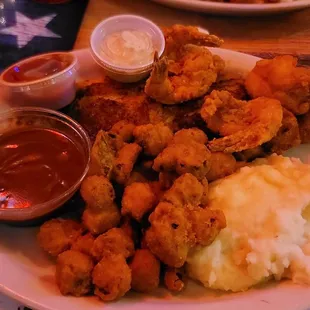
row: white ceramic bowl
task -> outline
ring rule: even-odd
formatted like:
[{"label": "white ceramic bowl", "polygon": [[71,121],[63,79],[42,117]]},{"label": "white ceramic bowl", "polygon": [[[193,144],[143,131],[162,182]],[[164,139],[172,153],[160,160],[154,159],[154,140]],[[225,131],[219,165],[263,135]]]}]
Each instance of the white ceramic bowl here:
[{"label": "white ceramic bowl", "polygon": [[165,46],[165,39],[163,34],[159,27],[151,21],[142,17],[134,15],[116,15],[101,22],[94,30],[91,36],[90,43],[92,55],[94,59],[105,71],[108,76],[115,80],[123,82],[136,82],[146,77],[151,70],[153,64],[153,60],[141,66],[130,68],[119,67],[109,62],[109,60],[104,58],[104,57],[100,51],[100,46],[105,36],[112,34],[110,33],[120,32],[126,30],[142,30],[146,32],[152,37],[153,45],[157,47],[157,52],[159,57],[163,54]]},{"label": "white ceramic bowl", "polygon": [[[12,107],[29,106],[33,106],[46,108],[56,110],[60,109],[71,103],[74,99],[76,94],[75,82],[77,73],[77,68],[78,64],[76,56],[72,53],[62,52],[55,52],[51,53],[43,54],[28,58],[16,63],[4,70],[0,76],[0,87],[5,101]],[[66,68],[61,71],[41,79],[27,82],[10,82],[5,80],[4,77],[8,71],[15,67],[45,56],[51,56],[55,54],[67,56],[71,58],[70,63]]]}]

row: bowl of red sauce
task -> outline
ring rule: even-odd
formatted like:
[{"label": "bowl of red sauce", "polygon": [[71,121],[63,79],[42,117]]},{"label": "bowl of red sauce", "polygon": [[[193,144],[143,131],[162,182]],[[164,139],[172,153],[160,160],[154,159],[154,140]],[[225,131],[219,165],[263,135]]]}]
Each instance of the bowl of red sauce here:
[{"label": "bowl of red sauce", "polygon": [[88,171],[90,158],[90,141],[86,132],[79,124],[69,117],[59,112],[47,109],[34,107],[23,107],[10,109],[0,114],[0,222],[9,222],[18,223],[36,220],[53,212],[69,200],[78,189]]},{"label": "bowl of red sauce", "polygon": [[25,106],[34,106],[52,109],[60,109],[71,103],[74,99],[76,94],[75,82],[77,73],[77,59],[74,54],[66,52],[53,52],[28,58],[12,65],[2,72],[0,76],[0,84],[1,90],[4,94],[5,100],[9,105],[14,107]]}]

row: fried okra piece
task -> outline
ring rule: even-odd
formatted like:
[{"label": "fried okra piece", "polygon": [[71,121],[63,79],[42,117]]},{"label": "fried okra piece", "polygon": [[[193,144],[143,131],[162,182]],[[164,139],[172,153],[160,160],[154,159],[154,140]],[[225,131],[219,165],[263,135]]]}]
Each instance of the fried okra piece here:
[{"label": "fried okra piece", "polygon": [[140,222],[145,214],[153,210],[158,202],[158,200],[150,185],[147,183],[133,183],[125,188],[124,194],[122,200],[122,208],[121,212],[123,216],[129,215],[130,216],[139,222]]},{"label": "fried okra piece", "polygon": [[201,207],[205,207],[207,205],[208,201],[209,184],[207,179],[205,178],[201,180],[201,183],[203,187],[203,192],[201,200]]},{"label": "fried okra piece", "polygon": [[121,217],[120,212],[116,204],[112,203],[114,204],[110,205],[107,209],[105,209],[98,211],[93,211],[90,209],[86,208],[84,212],[83,211],[82,220],[83,224],[93,235],[97,235],[101,234],[118,225]]},{"label": "fried okra piece", "polygon": [[154,212],[150,215],[149,220],[151,225],[145,234],[145,239],[147,246],[151,251],[155,255],[163,262],[169,266],[176,267],[181,267],[185,263],[190,247],[188,241],[188,231],[190,228],[190,224],[186,218],[184,208],[178,208],[171,204],[166,202],[161,202],[156,208]]},{"label": "fried okra piece", "polygon": [[144,183],[148,182],[147,178],[140,172],[138,171],[133,170],[131,174],[130,175],[130,176],[125,185],[127,186],[132,185],[132,184],[137,182]]},{"label": "fried okra piece", "polygon": [[106,177],[102,176],[93,175],[85,178],[81,185],[81,189],[80,192],[82,197],[86,203],[88,208],[94,211],[98,211],[109,208],[112,205],[115,198],[115,193],[112,185]]},{"label": "fried okra piece", "polygon": [[211,154],[205,145],[198,143],[193,141],[192,143],[188,144],[171,144],[166,148],[155,158],[154,162],[153,169],[158,172],[167,171],[174,171],[178,174],[181,175],[185,173],[191,173],[200,180],[204,178],[210,168],[210,162]]},{"label": "fried okra piece", "polygon": [[71,250],[78,251],[85,254],[89,256],[91,256],[91,249],[92,249],[95,238],[91,233],[87,233],[87,234],[80,236],[73,244],[71,248]]},{"label": "fried okra piece", "polygon": [[210,158],[211,164],[210,169],[207,174],[206,177],[209,182],[222,178],[231,174],[236,171],[237,167],[235,158],[232,154],[220,152],[213,152],[215,153],[211,153],[211,160]]},{"label": "fried okra piece", "polygon": [[126,184],[126,183],[130,177],[134,165],[142,149],[139,145],[135,143],[130,143],[132,144],[127,144],[120,150],[116,159],[115,159],[113,172],[113,176],[115,181],[120,184]]},{"label": "fried okra piece", "polygon": [[56,268],[56,282],[61,293],[64,295],[82,296],[90,293],[92,280],[91,279],[92,273],[94,266],[93,262],[91,258],[85,254],[78,251],[73,250],[69,250],[60,254],[57,259]]},{"label": "fried okra piece", "polygon": [[98,264],[95,267],[92,274],[93,279],[93,283],[95,287],[94,294],[104,301],[112,301],[117,299],[123,296],[130,290],[131,286],[131,271],[123,255],[117,254],[119,255],[110,255],[102,258]]},{"label": "fried okra piece", "polygon": [[135,125],[126,121],[127,120],[122,120],[113,125],[110,131],[111,132],[121,137],[124,142],[131,142],[133,139],[133,131],[135,127]]},{"label": "fried okra piece", "polygon": [[159,173],[159,182],[162,188],[164,189],[168,189],[172,186],[174,182],[179,176],[178,174],[174,172],[163,171]]},{"label": "fried okra piece", "polygon": [[116,150],[113,139],[107,132],[100,130],[97,135],[93,146],[91,150],[90,168],[88,174],[89,175],[102,175],[110,179],[112,173],[114,162],[116,155]]},{"label": "fried okra piece", "polygon": [[206,134],[201,130],[197,128],[190,128],[188,129],[184,129],[180,130],[174,134],[174,136],[171,142],[171,144],[185,144],[193,142],[196,142],[202,144],[206,144],[208,140],[208,138]]},{"label": "fried okra piece", "polygon": [[173,134],[170,128],[161,123],[154,125],[150,124],[138,126],[135,128],[133,133],[136,141],[139,145],[143,147],[145,154],[151,156],[157,156],[168,144],[172,138]]},{"label": "fried okra piece", "polygon": [[120,228],[114,228],[99,236],[98,236],[94,242],[92,250],[92,256],[98,261],[104,257],[113,254],[120,254],[126,258],[133,256],[134,252],[134,244],[132,239]]},{"label": "fried okra piece", "polygon": [[164,280],[165,285],[167,288],[169,290],[173,292],[178,292],[182,291],[185,287],[185,284],[183,280],[184,276],[183,272],[180,270],[176,268],[167,267],[165,271]]},{"label": "fried okra piece", "polygon": [[71,246],[83,232],[83,228],[79,223],[72,220],[57,219],[53,219],[46,222],[41,226],[37,237],[39,244],[43,250],[52,256],[56,256],[65,251],[69,249]]},{"label": "fried okra piece", "polygon": [[175,180],[171,188],[163,195],[162,200],[170,203],[177,207],[183,207],[188,204],[199,205],[201,201],[203,194],[204,189],[202,184],[198,180],[196,177],[191,174],[187,173]]},{"label": "fried okra piece", "polygon": [[158,259],[147,249],[140,249],[135,252],[135,254],[129,266],[131,270],[132,276],[131,288],[135,291],[145,293],[150,292],[157,288],[159,284],[160,272],[160,263]]}]

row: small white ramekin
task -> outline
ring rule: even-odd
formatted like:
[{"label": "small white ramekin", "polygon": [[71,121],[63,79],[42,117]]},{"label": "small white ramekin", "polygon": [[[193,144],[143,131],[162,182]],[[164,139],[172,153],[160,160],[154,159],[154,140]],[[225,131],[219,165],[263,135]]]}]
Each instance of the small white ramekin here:
[{"label": "small white ramekin", "polygon": [[100,51],[101,47],[100,46],[105,36],[109,35],[109,34],[126,30],[141,30],[146,32],[150,35],[155,46],[159,47],[157,51],[159,57],[163,54],[165,47],[165,38],[160,28],[150,20],[136,15],[117,15],[103,20],[100,24],[99,23],[92,33],[90,43],[92,55],[97,64],[105,70],[106,75],[115,80],[127,83],[138,81],[148,76],[152,68],[153,60],[143,66],[131,68],[125,68],[116,66],[103,57]]},{"label": "small white ramekin", "polygon": [[[0,76],[0,90],[3,94],[2,96],[7,104],[12,107],[29,106],[41,107],[56,110],[60,109],[71,103],[74,99],[76,94],[75,79],[76,81],[78,62],[76,57],[74,54],[65,52],[55,52],[51,53],[43,54],[28,58],[12,65],[2,72]],[[69,55],[72,60],[68,66],[62,71],[46,77],[44,78],[28,82],[9,82],[4,79],[5,73],[15,67],[38,58],[52,55],[54,54],[63,54],[67,56]]]}]

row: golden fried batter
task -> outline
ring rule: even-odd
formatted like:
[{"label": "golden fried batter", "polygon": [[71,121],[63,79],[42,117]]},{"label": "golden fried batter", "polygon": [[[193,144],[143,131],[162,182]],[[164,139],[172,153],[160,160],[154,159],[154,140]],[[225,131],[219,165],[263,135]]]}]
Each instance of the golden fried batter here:
[{"label": "golden fried batter", "polygon": [[71,250],[77,251],[85,254],[89,256],[91,256],[91,249],[92,249],[95,238],[91,233],[87,233],[87,234],[80,236],[72,245]]},{"label": "golden fried batter", "polygon": [[92,259],[87,255],[77,251],[72,250],[68,250],[60,254],[57,259],[56,268],[56,282],[61,293],[64,295],[82,296],[88,294],[91,289],[91,276],[94,266]]},{"label": "golden fried batter", "polygon": [[144,215],[153,210],[158,202],[158,199],[153,191],[151,187],[148,183],[133,183],[126,187],[123,195],[122,202],[122,208],[121,212],[123,216],[127,214],[139,222],[141,221]]},{"label": "golden fried batter", "polygon": [[[180,103],[201,97],[206,94],[210,87],[216,80],[219,72],[221,72],[224,68],[224,62],[219,56],[213,55],[207,48],[195,45],[187,44],[181,48],[179,55],[177,60],[169,62],[167,56],[155,62],[150,76],[145,85],[145,93],[152,98],[161,103],[171,105]],[[173,74],[169,74],[172,70],[173,66]]]},{"label": "golden fried batter", "polygon": [[111,132],[121,137],[124,142],[132,142],[133,138],[133,131],[135,127],[135,125],[125,120],[122,120],[113,125],[110,131]]},{"label": "golden fried batter", "polygon": [[213,152],[228,152],[226,153],[238,152],[258,146],[272,139],[277,133],[282,123],[283,112],[279,100],[261,97],[247,102],[238,100],[232,97],[230,93],[226,91],[213,91],[210,95],[206,97],[201,112],[201,116],[205,121],[208,128],[215,132],[220,134],[224,138],[215,139],[209,142],[208,147]]},{"label": "golden fried batter", "polygon": [[119,228],[113,228],[105,233],[97,237],[95,241],[91,252],[93,257],[98,261],[104,257],[113,254],[120,254],[126,258],[133,256],[134,252],[134,244],[132,239],[125,233],[123,229]]},{"label": "golden fried batter", "polygon": [[284,55],[282,56],[278,56],[270,60],[262,60],[257,62],[255,67],[247,76],[245,84],[248,92],[252,98],[263,97],[273,98],[279,100],[283,106],[297,116],[309,112],[310,96],[310,69],[303,67],[297,67],[297,58],[289,55]]},{"label": "golden fried batter", "polygon": [[135,142],[139,144],[143,149],[145,154],[151,156],[157,156],[168,144],[172,138],[173,134],[170,128],[161,123],[154,125],[151,124],[138,126],[134,129],[133,134],[135,138]]},{"label": "golden fried batter", "polygon": [[198,181],[196,177],[191,174],[187,173],[181,176],[175,180],[171,188],[163,195],[162,200],[163,201],[170,203],[177,207],[183,207],[188,204],[193,204],[191,205],[198,206],[201,202],[202,198],[204,189],[203,185]]},{"label": "golden fried batter", "polygon": [[197,128],[191,128],[187,129],[184,129],[180,130],[175,133],[171,142],[171,144],[185,144],[193,142],[193,141],[202,144],[206,144],[208,140],[208,138],[206,134],[201,130]]},{"label": "golden fried batter", "polygon": [[178,174],[174,172],[163,171],[159,173],[159,182],[162,189],[168,189],[172,186],[174,182],[179,176]]},{"label": "golden fried batter", "polygon": [[193,142],[189,144],[171,144],[166,148],[155,158],[154,162],[153,169],[158,172],[167,171],[174,171],[178,174],[181,175],[185,173],[190,173],[197,177],[200,180],[205,177],[210,167],[210,161],[211,153],[204,144]]},{"label": "golden fried batter", "polygon": [[224,214],[219,210],[213,210],[205,209],[195,206],[188,205],[181,208],[166,202],[161,202],[156,208],[154,212],[149,216],[150,228],[146,231],[145,238],[146,244],[153,254],[157,256],[162,262],[171,267],[181,267],[185,262],[188,254],[191,248],[197,245],[207,245],[213,242],[218,233],[226,226],[226,222]]},{"label": "golden fried batter", "polygon": [[53,219],[46,222],[41,226],[37,237],[39,244],[44,251],[53,256],[56,256],[65,251],[69,249],[71,246],[83,232],[82,226],[78,223],[72,220],[57,219]]},{"label": "golden fried batter", "polygon": [[130,175],[133,169],[133,167],[142,149],[139,145],[135,143],[130,143],[132,144],[127,144],[120,150],[116,159],[115,159],[113,171],[113,177],[116,182],[120,184],[126,184],[130,177]]},{"label": "golden fried batter", "polygon": [[111,137],[110,138],[109,134],[101,130],[96,134],[96,139],[92,148],[91,153],[90,166],[88,175],[102,175],[110,179],[111,175],[116,154],[116,150]]},{"label": "golden fried batter", "polygon": [[222,178],[231,174],[236,171],[237,168],[236,161],[235,157],[231,154],[220,152],[214,152],[216,153],[211,153],[211,166],[209,171],[206,176],[207,180],[210,182]]},{"label": "golden fried batter", "polygon": [[169,291],[176,292],[180,292],[185,288],[185,284],[183,280],[184,276],[183,272],[180,270],[176,268],[167,267],[165,271],[164,280],[165,285]]},{"label": "golden fried batter", "polygon": [[252,161],[257,158],[261,158],[266,156],[268,155],[266,151],[264,150],[263,146],[257,146],[257,147],[250,149],[245,150],[241,152],[238,152],[234,154],[237,159],[238,160],[248,162]]},{"label": "golden fried batter", "polygon": [[300,144],[301,142],[298,123],[296,118],[293,113],[283,108],[283,117],[282,124],[277,134],[273,139],[266,143],[264,147],[271,153],[276,153],[280,155],[291,148]]},{"label": "golden fried batter", "polygon": [[145,293],[150,292],[157,288],[159,284],[160,268],[160,263],[158,259],[147,249],[140,249],[135,252],[135,254],[129,266],[131,269],[132,275],[132,279],[131,286],[134,291]]},{"label": "golden fried batter", "polygon": [[104,209],[108,209],[110,205],[112,205],[115,198],[115,193],[112,185],[106,177],[102,176],[93,175],[86,178],[82,181],[80,192],[82,197],[86,203],[87,207],[94,211],[99,211]]},{"label": "golden fried batter", "polygon": [[94,235],[98,235],[107,231],[112,228],[117,226],[119,224],[121,216],[120,217],[120,212],[116,204],[111,204],[109,208],[97,211],[94,211],[90,209],[86,208],[84,212],[83,211],[82,219],[83,225]]},{"label": "golden fried batter", "polygon": [[125,258],[121,255],[110,255],[103,258],[95,267],[92,274],[93,278],[93,283],[95,287],[94,293],[100,298],[104,301],[112,301],[117,299],[123,296],[130,290],[131,284],[131,271],[129,267],[126,262]]},{"label": "golden fried batter", "polygon": [[201,180],[201,183],[203,187],[203,192],[201,200],[201,207],[205,207],[207,205],[208,201],[209,184],[207,178],[205,178]]}]

